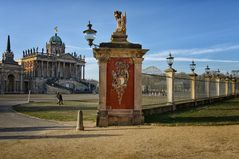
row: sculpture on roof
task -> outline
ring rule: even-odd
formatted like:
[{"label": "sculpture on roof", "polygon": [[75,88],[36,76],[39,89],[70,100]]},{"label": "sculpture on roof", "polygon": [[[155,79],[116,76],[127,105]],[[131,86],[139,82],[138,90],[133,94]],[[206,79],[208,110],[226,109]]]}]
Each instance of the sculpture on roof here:
[{"label": "sculpture on roof", "polygon": [[114,15],[116,19],[117,23],[117,25],[116,32],[126,34],[126,11],[123,15],[121,11],[114,11]]}]

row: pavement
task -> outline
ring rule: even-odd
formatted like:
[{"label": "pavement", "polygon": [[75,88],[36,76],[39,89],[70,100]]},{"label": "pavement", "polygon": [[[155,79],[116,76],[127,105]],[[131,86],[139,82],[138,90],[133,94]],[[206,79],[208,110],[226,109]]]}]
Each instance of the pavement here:
[{"label": "pavement", "polygon": [[7,139],[10,137],[16,137],[30,135],[38,134],[46,130],[55,130],[68,129],[73,127],[71,126],[60,123],[37,118],[28,116],[20,113],[15,112],[12,108],[13,105],[16,105],[26,103],[26,101],[0,101],[0,140],[3,139]]}]

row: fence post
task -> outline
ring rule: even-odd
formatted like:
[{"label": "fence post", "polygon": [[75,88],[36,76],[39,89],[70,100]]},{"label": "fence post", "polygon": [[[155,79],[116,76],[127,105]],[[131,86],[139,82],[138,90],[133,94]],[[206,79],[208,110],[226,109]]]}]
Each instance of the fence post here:
[{"label": "fence post", "polygon": [[193,72],[194,73],[192,73],[189,75],[191,80],[191,97],[193,101],[194,103],[195,101],[195,107],[196,105],[196,101],[197,101],[196,97],[197,99],[196,94],[196,80],[197,74]]},{"label": "fence post", "polygon": [[176,109],[176,107],[174,101],[174,78],[176,70],[172,68],[167,68],[169,69],[165,70],[166,75],[167,87],[167,103],[168,105],[172,105],[172,110],[175,111]]},{"label": "fence post", "polygon": [[227,76],[225,80],[225,96],[228,96],[229,94],[229,77]]},{"label": "fence post", "polygon": [[238,95],[239,91],[239,86],[238,77],[236,80],[236,97]]},{"label": "fence post", "polygon": [[232,95],[235,96],[236,95],[235,91],[236,87],[235,88],[236,84],[236,79],[234,78],[232,78]]},{"label": "fence post", "polygon": [[220,97],[220,75],[217,75],[216,80],[217,84],[216,82],[217,86],[216,84],[216,89],[217,97]]},{"label": "fence post", "polygon": [[210,74],[206,74],[208,75],[205,75],[205,82],[206,92],[206,96],[209,100],[210,98],[210,81],[211,77]]}]

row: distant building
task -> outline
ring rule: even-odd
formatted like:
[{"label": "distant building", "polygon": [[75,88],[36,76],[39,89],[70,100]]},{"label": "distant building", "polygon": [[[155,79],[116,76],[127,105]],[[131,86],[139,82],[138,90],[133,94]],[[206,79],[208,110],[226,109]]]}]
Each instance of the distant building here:
[{"label": "distant building", "polygon": [[30,90],[34,93],[48,93],[51,87],[55,87],[53,90],[56,91],[56,88],[72,92],[76,90],[81,91],[87,91],[89,87],[88,83],[85,80],[85,58],[74,53],[65,53],[65,45],[62,41],[60,37],[55,33],[46,44],[45,52],[43,48],[39,51],[38,47],[26,50],[23,51],[23,55],[22,60],[18,62],[14,61],[14,55],[11,50],[10,41],[10,36],[8,36],[7,47],[6,51],[3,54],[2,60],[0,64],[0,93],[20,93],[27,92]]},{"label": "distant building", "polygon": [[22,66],[17,63],[19,62],[14,61],[14,54],[11,50],[10,40],[10,36],[8,36],[7,42],[7,46],[6,50],[3,54],[2,57],[2,61],[0,61],[0,93],[22,93],[24,88],[23,87],[24,80],[24,76],[23,67]]},{"label": "distant building", "polygon": [[37,48],[30,49],[23,51],[22,65],[23,65],[25,75],[29,82],[29,88],[34,92],[38,93],[45,92],[45,87],[41,87],[48,81],[55,81],[59,79],[64,80],[69,80],[80,81],[85,79],[85,58],[80,55],[78,57],[76,53],[65,53],[65,45],[62,41],[60,37],[55,33],[46,44],[46,53],[43,48],[40,52]]},{"label": "distant building", "polygon": [[232,75],[239,77],[239,70],[233,70],[231,71]]}]

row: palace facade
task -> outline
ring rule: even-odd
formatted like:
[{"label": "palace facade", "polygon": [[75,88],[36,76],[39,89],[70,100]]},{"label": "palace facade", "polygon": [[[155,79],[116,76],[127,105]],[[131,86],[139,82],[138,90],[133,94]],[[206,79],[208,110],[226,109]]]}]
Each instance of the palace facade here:
[{"label": "palace facade", "polygon": [[[51,87],[59,87],[62,89],[71,89],[69,82],[74,84],[83,82],[85,79],[85,57],[79,56],[75,53],[65,53],[65,45],[62,41],[60,37],[55,33],[46,44],[46,48],[39,51],[38,47],[29,49],[23,51],[23,56],[21,60],[20,64],[14,61],[14,55],[10,47],[10,37],[8,37],[7,48],[3,55],[2,61],[0,65],[0,73],[1,77],[0,82],[0,89],[1,93],[22,93],[27,92],[30,90],[34,93],[47,93]],[[69,83],[65,85],[64,82],[68,82]],[[61,85],[58,85],[60,81]],[[73,89],[76,89],[75,85]]]}]

